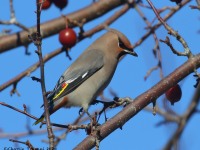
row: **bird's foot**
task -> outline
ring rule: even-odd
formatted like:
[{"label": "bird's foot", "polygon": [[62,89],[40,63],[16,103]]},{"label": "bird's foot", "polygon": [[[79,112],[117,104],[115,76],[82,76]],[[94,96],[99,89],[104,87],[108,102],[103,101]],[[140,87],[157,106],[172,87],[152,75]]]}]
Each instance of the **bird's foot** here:
[{"label": "bird's foot", "polygon": [[97,129],[99,125],[100,127],[100,125],[97,120],[97,113],[95,113],[95,115],[90,118],[90,122],[87,127],[86,130],[87,134],[90,135],[88,134],[92,135],[94,131],[95,132]]}]

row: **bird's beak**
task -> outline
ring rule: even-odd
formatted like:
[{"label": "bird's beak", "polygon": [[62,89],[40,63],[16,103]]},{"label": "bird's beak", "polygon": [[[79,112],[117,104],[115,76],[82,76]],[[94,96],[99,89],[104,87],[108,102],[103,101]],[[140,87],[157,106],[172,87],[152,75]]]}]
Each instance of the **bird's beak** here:
[{"label": "bird's beak", "polygon": [[125,50],[123,51],[127,54],[128,54],[138,57],[137,53],[136,53],[132,50],[123,49]]}]

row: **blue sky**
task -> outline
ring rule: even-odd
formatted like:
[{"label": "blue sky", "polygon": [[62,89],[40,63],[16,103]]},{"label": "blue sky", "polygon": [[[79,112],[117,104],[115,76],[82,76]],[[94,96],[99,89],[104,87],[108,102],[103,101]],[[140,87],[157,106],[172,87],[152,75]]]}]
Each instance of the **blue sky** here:
[{"label": "blue sky", "polygon": [[[152,150],[159,150],[163,147],[176,129],[176,124],[171,124],[157,127],[156,124],[163,119],[158,115],[154,116],[150,113],[143,110],[123,126],[123,130],[118,129],[100,143],[100,149],[108,149],[112,148],[117,150],[124,149],[134,149],[143,150],[147,149]],[[155,44],[153,37],[151,36],[135,49],[139,57],[126,56],[119,64],[115,74],[111,82],[108,87],[104,92],[105,96],[111,99],[113,98],[109,93],[109,89],[115,90],[119,97],[136,97],[150,88],[160,80],[158,71],[153,72],[151,76],[144,82],[144,77],[149,69],[155,66],[157,62],[152,53],[152,49]],[[42,97],[40,84],[31,80],[30,76],[40,77],[39,69],[26,77],[18,83],[17,88],[21,96],[13,95],[12,98],[9,94],[11,87],[8,88],[0,93],[0,101],[7,103],[22,110],[25,103],[30,109],[30,113],[38,117],[44,112],[40,107],[42,103]],[[199,16],[199,11],[190,9],[188,5],[196,5],[195,1],[192,1],[173,17],[167,23],[180,33],[187,42],[194,55],[198,53],[200,36],[197,32],[200,28]],[[34,52],[36,48],[33,44],[29,45],[30,56],[24,55],[25,47],[19,47],[10,51],[0,55],[0,65],[1,75],[0,85],[14,77],[37,61],[38,57]],[[64,71],[91,43],[106,31],[101,31],[93,36],[82,41],[70,50],[71,62],[63,53],[54,58],[49,62],[45,64],[45,71],[46,87],[47,91],[52,90],[59,77]],[[143,29],[146,25],[135,10],[131,9],[117,21],[110,26],[124,33],[130,40],[134,44],[147,31]],[[27,117],[8,108],[0,106],[0,119],[2,120],[0,124],[1,134],[6,133],[19,133],[27,131],[26,125],[27,121]],[[200,136],[198,133],[200,119],[198,115],[194,115],[190,121],[182,135],[180,148],[183,149],[197,150],[200,145],[198,140]],[[16,14],[17,20],[28,27],[34,26],[36,21],[36,16],[34,12],[36,9],[34,0],[27,1],[22,0],[19,2],[14,0],[14,6]],[[185,112],[195,89],[193,87],[195,80],[191,74],[180,83],[183,94],[181,101],[171,108],[179,114]],[[184,57],[178,57],[172,53],[170,49],[165,44],[160,43],[164,76],[167,75],[188,59]],[[79,108],[73,108],[69,109],[61,109],[51,116],[52,122],[61,123],[71,123],[78,115]],[[84,130],[79,130],[68,134],[67,138],[58,145],[57,149],[71,149],[86,137]],[[53,36],[43,40],[42,46],[44,55],[62,46],[58,40],[58,35]],[[70,0],[67,8],[63,9],[63,15],[72,12],[90,4],[93,0],[77,1]],[[49,145],[41,141],[47,139],[47,134],[35,135],[18,139],[24,141],[29,140],[36,147],[45,148]],[[60,16],[60,12],[53,4],[49,10],[42,12],[41,23]],[[0,2],[0,20],[8,20],[10,16],[9,11],[9,2],[4,0]],[[105,20],[120,8],[116,8],[115,10],[85,25],[84,28],[86,31],[94,27]],[[0,149],[7,147],[12,147],[15,145],[7,139],[0,139]],[[167,5],[174,6],[176,5],[166,0],[159,2],[152,0],[157,8]],[[156,33],[159,39],[165,39],[167,32],[162,26]],[[0,32],[4,29],[12,29],[12,33],[21,30],[14,26],[10,26],[0,25]],[[183,51],[182,47],[174,38],[170,37],[171,41],[178,50]],[[152,20],[155,16],[151,10],[142,9],[147,16]],[[107,115],[110,118],[122,109],[118,108],[108,112]],[[40,130],[39,126],[32,126],[34,120],[30,119],[30,126],[32,130]],[[89,111],[101,108],[101,104],[97,106],[92,106]],[[163,95],[158,100],[158,104],[162,105]],[[64,131],[59,131],[54,134],[58,136]],[[24,145],[18,144],[18,147],[25,148]],[[100,123],[105,122],[102,116]],[[79,32],[79,28],[75,28],[75,32]],[[42,129],[46,129],[44,125]],[[148,2],[144,1],[145,5]]]}]

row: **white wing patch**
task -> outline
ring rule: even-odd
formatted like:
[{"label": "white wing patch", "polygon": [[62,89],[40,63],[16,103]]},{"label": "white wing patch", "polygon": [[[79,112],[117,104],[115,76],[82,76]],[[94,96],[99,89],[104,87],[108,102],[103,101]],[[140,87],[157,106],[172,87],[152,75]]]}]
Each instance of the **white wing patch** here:
[{"label": "white wing patch", "polygon": [[83,78],[89,73],[87,71],[86,73],[82,75],[82,79]]},{"label": "white wing patch", "polygon": [[77,78],[70,79],[65,82],[66,83],[70,83],[77,79],[79,77],[75,77]]},{"label": "white wing patch", "polygon": [[[68,84],[71,83],[77,79],[78,77],[74,78],[73,78],[66,81],[64,82]],[[89,73],[87,72],[83,74],[82,77],[83,78]]]}]

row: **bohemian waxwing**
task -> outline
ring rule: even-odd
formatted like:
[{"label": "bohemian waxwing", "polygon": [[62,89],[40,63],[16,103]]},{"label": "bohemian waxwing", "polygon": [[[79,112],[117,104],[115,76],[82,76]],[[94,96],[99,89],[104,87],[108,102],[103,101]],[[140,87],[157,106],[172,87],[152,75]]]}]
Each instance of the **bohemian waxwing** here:
[{"label": "bohemian waxwing", "polygon": [[[79,57],[62,75],[58,81],[52,93],[47,96],[49,107],[49,111],[50,115],[62,107],[66,107],[77,106],[82,107],[85,112],[91,117],[88,112],[88,108],[92,101],[96,99],[96,98],[107,86],[110,82],[116,69],[118,63],[121,56],[125,54],[130,54],[134,56],[138,56],[133,50],[133,48],[130,42],[125,35],[118,31],[114,29],[109,29],[109,31],[103,35],[91,44]],[[39,122],[43,121],[44,117],[44,112],[42,115],[34,124],[38,124]]]}]

